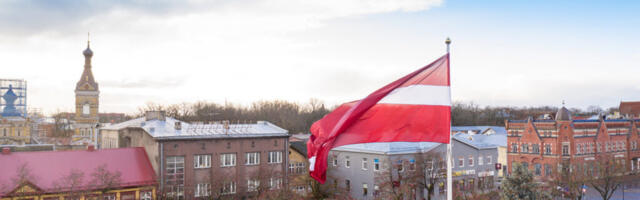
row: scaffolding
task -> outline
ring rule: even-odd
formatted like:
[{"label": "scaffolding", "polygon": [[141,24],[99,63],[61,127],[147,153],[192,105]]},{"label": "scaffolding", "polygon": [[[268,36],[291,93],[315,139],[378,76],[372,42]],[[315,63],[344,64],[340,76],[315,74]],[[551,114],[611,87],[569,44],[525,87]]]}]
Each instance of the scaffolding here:
[{"label": "scaffolding", "polygon": [[[4,98],[0,98],[0,113],[4,116],[21,116],[27,118],[28,113],[27,110],[27,82],[23,79],[0,79],[0,97],[4,97],[4,95],[8,92],[10,88],[16,96],[15,102],[6,102]],[[14,107],[17,113],[11,112],[13,113],[6,113],[5,110],[13,110]],[[12,109],[7,109],[8,106]]]}]

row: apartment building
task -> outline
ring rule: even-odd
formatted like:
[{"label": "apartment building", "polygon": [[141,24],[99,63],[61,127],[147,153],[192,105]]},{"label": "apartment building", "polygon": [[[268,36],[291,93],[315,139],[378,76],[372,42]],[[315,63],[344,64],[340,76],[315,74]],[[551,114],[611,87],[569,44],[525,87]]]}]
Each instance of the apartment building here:
[{"label": "apartment building", "polygon": [[160,179],[160,191],[164,198],[183,199],[204,199],[225,197],[234,198],[243,198],[275,194],[282,190],[287,188],[288,162],[287,152],[289,148],[287,131],[266,121],[259,121],[255,123],[239,124],[231,124],[227,122],[205,124],[184,122],[165,116],[164,112],[155,111],[146,113],[147,116],[101,128],[101,143],[103,148],[118,148],[132,146],[139,146],[149,150],[148,157],[155,163],[154,168]]}]

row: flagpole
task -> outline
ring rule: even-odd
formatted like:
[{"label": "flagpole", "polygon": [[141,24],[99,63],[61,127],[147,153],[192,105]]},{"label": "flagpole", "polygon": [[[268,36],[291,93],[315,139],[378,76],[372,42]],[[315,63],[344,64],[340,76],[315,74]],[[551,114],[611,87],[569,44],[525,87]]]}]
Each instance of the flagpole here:
[{"label": "flagpole", "polygon": [[[450,120],[450,125],[449,140],[449,144],[447,144],[447,196],[447,200],[451,200],[453,199],[452,192],[452,167],[453,163],[452,158],[452,150],[451,129],[451,122]],[[447,54],[449,54],[451,41],[448,37],[445,42],[446,46]],[[449,73],[450,74],[450,59],[449,55],[447,55],[448,59],[447,58]],[[451,92],[448,94],[450,95],[449,99],[451,99]],[[449,76],[449,82],[450,80],[450,75]]]}]

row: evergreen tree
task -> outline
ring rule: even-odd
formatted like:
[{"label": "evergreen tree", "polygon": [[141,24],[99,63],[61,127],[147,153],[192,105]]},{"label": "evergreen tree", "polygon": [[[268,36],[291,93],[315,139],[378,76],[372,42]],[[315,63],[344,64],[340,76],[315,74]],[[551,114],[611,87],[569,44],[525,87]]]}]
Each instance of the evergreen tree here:
[{"label": "evergreen tree", "polygon": [[519,163],[515,163],[512,167],[512,173],[503,181],[502,186],[502,191],[501,195],[502,199],[523,200],[527,200],[546,199],[547,195],[542,194],[542,192],[538,190],[539,186],[535,181],[534,183],[533,174],[531,173]]}]

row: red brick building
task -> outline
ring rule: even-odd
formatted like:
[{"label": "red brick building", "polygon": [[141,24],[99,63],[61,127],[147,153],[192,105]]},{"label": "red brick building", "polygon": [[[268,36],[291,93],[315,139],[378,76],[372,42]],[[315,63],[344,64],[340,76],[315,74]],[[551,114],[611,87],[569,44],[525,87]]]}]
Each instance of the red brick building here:
[{"label": "red brick building", "polygon": [[636,101],[637,102],[620,102],[619,108],[620,112],[620,114],[629,118],[640,118],[640,102]]},{"label": "red brick building", "polygon": [[[508,162],[512,167],[514,163],[520,163],[527,167],[538,179],[551,178],[562,169],[566,170],[570,168],[583,171],[588,175],[593,175],[595,162],[603,160],[613,160],[630,171],[639,171],[640,161],[640,152],[638,148],[640,119],[624,119],[608,120],[604,119],[592,120],[573,120],[571,113],[563,106],[557,113],[553,120],[539,120],[530,118],[526,120],[507,120],[505,124],[508,134]],[[511,167],[507,170],[511,173]]]}]

